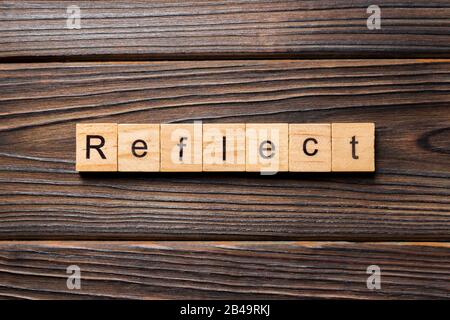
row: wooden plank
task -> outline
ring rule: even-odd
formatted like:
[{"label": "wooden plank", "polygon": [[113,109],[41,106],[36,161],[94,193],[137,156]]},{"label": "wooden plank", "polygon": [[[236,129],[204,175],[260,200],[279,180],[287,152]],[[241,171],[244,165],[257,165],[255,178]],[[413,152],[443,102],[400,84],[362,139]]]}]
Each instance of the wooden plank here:
[{"label": "wooden plank", "polygon": [[[381,8],[381,29],[369,30],[367,20],[370,16],[366,10],[375,2],[366,0],[308,1],[271,0],[247,1],[147,1],[137,3],[126,1],[79,1],[72,3],[65,1],[0,1],[0,61],[17,61],[95,59],[192,59],[196,58],[293,57],[311,58],[324,57],[382,58],[409,57],[450,57],[450,3],[446,0],[407,0],[400,2],[393,0],[380,0],[375,3]],[[81,11],[81,29],[67,29],[67,18],[77,16],[67,13],[67,6],[77,4]]]},{"label": "wooden plank", "polygon": [[[355,243],[333,242],[85,242],[0,242],[0,296],[18,298],[73,299],[99,298],[162,299],[290,299],[294,298],[389,299],[441,299],[450,297],[450,245],[446,243]],[[67,285],[68,275],[66,271],[69,266],[79,267],[81,278],[81,290],[68,290]],[[380,289],[370,290],[367,286],[367,278],[373,274],[367,272],[368,266],[378,266],[380,271]]]},{"label": "wooden plank", "polygon": [[[450,62],[445,60],[388,60],[252,61],[247,61],[70,63],[0,65],[0,239],[248,239],[295,240],[300,239],[381,240],[450,240],[450,148]],[[377,127],[376,173],[335,174],[293,173],[264,176],[254,173],[149,173],[79,174],[75,172],[75,123],[82,122],[142,123],[190,122],[203,119],[205,123],[278,123],[375,122]]]}]

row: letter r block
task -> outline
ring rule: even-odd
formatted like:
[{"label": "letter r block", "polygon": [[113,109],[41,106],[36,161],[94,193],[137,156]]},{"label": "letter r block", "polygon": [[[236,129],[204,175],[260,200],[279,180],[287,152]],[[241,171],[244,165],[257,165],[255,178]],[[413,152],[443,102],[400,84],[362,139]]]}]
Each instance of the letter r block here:
[{"label": "letter r block", "polygon": [[337,172],[371,172],[375,171],[375,152],[374,148],[375,142],[375,127],[374,123],[332,123],[332,171]]},{"label": "letter r block", "polygon": [[123,172],[158,172],[160,169],[160,124],[118,124],[118,171]]},{"label": "letter r block", "polygon": [[331,172],[331,124],[289,124],[289,171],[294,172]]},{"label": "letter r block", "polygon": [[117,171],[117,124],[107,123],[98,123],[94,124],[76,124],[76,170],[80,172],[95,171],[109,171],[107,172]]}]

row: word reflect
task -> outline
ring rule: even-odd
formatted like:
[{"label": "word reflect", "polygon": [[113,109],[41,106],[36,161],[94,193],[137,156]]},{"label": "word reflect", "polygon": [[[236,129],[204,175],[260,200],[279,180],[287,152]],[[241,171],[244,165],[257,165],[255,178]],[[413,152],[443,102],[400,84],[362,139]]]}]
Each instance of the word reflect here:
[{"label": "word reflect", "polygon": [[133,124],[89,123],[76,125],[76,170],[80,172],[96,171],[145,172],[237,172],[242,171],[267,173],[286,172],[375,172],[375,125],[371,123],[294,124],[278,123],[186,124]]}]

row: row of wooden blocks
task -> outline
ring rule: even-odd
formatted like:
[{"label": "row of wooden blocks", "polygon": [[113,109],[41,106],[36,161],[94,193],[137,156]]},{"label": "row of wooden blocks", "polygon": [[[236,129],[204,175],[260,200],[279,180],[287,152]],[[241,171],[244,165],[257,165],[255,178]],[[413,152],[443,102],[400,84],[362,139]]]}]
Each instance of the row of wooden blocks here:
[{"label": "row of wooden blocks", "polygon": [[373,123],[291,124],[283,123],[203,124],[199,123],[187,124],[133,124],[89,123],[76,125],[76,171],[164,172],[237,171],[262,172],[280,172],[284,171],[299,172],[371,172],[375,170],[374,144],[375,136],[375,127]]}]

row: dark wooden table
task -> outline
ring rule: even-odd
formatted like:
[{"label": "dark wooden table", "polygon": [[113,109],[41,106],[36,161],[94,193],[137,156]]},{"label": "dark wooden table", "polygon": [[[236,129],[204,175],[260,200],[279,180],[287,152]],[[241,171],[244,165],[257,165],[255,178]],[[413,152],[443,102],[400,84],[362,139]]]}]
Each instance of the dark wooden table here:
[{"label": "dark wooden table", "polygon": [[[81,9],[81,29],[66,29],[66,7],[73,2],[55,1],[0,1],[0,298],[190,298],[201,299],[318,298],[394,299],[450,298],[450,59],[450,1],[378,1],[383,17],[380,30],[368,30],[366,9],[372,1],[282,1],[126,1],[77,1]],[[155,123],[177,123],[194,121],[212,122],[376,122],[376,174],[308,174],[286,173],[269,176],[247,173],[200,173],[78,174],[75,170],[75,124],[80,122]],[[66,268],[72,264],[81,267],[82,289],[68,290]],[[367,289],[367,267],[374,264],[381,268],[381,290]]]}]

